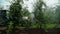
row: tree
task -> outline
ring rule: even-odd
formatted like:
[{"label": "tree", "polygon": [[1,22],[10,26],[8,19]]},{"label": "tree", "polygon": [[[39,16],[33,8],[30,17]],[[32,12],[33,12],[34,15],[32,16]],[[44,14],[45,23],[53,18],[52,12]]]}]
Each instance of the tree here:
[{"label": "tree", "polygon": [[14,26],[19,23],[20,23],[20,21],[22,17],[21,13],[22,11],[21,12],[22,7],[20,3],[20,0],[15,1],[17,2],[11,4],[9,13],[10,15],[10,19],[14,24]]},{"label": "tree", "polygon": [[[9,10],[10,8],[9,12],[9,16],[8,23],[11,25],[8,26],[8,30],[11,30],[11,26],[14,30],[17,24],[18,26],[20,22],[21,24],[22,17],[22,13],[21,15],[22,9],[22,7],[20,3],[22,1],[18,0],[14,0],[14,3],[11,4]],[[9,33],[9,32],[8,31],[8,33]]]},{"label": "tree", "polygon": [[44,24],[44,15],[42,9],[43,4],[45,7],[46,5],[43,1],[39,0],[38,1],[35,7],[34,12],[36,23],[39,23],[40,27],[41,28],[42,28],[42,24]]}]

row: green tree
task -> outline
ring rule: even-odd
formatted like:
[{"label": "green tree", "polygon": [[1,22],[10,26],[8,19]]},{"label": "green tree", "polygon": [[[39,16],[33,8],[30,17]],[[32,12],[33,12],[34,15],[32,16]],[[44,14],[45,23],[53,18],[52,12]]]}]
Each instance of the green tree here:
[{"label": "green tree", "polygon": [[21,15],[22,10],[21,12],[22,7],[20,3],[20,0],[15,1],[17,2],[11,4],[9,13],[10,15],[10,19],[14,24],[14,28],[16,24],[19,24],[22,17],[22,13]]},{"label": "green tree", "polygon": [[43,4],[45,7],[46,5],[42,0],[38,0],[38,1],[35,7],[34,11],[35,19],[36,19],[36,23],[39,23],[39,27],[42,28],[42,23],[43,25],[45,21],[44,20],[44,15],[42,9]]},{"label": "green tree", "polygon": [[22,9],[22,7],[20,3],[22,1],[18,0],[14,1],[16,0],[13,1],[15,2],[11,4],[9,10],[9,17],[8,24],[9,24],[7,28],[8,28],[8,34],[11,29],[11,26],[14,30],[17,24],[18,26],[20,22],[21,24],[22,17],[22,13],[21,15]]}]

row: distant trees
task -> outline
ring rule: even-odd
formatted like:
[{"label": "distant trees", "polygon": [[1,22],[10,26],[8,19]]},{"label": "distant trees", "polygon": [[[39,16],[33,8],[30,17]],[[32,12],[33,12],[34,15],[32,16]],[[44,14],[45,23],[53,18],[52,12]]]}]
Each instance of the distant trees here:
[{"label": "distant trees", "polygon": [[0,10],[3,10],[4,6],[3,8],[1,4],[0,6]]},{"label": "distant trees", "polygon": [[51,8],[50,8],[46,9],[46,10],[44,14],[45,23],[50,24],[55,24],[56,22],[56,11]]},{"label": "distant trees", "polygon": [[57,5],[56,11],[57,23],[60,24],[60,4],[58,7]]}]

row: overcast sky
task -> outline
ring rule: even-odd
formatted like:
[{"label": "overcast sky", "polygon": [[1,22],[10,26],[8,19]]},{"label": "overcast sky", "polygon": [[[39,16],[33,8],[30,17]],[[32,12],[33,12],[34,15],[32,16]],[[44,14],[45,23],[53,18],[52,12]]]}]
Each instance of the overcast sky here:
[{"label": "overcast sky", "polygon": [[58,2],[58,0],[44,0],[49,7],[51,7],[52,5],[52,7],[56,5]]},{"label": "overcast sky", "polygon": [[[48,5],[46,6],[52,7],[56,7],[56,5],[58,2],[58,0],[44,0],[44,2]],[[31,11],[30,12],[32,11],[33,7],[32,5],[37,1],[35,0],[31,0],[27,1],[24,1],[25,5],[24,6],[30,7],[27,9]],[[0,5],[4,5],[4,9],[7,9],[8,7],[6,6],[11,4],[5,0],[0,0]]]}]

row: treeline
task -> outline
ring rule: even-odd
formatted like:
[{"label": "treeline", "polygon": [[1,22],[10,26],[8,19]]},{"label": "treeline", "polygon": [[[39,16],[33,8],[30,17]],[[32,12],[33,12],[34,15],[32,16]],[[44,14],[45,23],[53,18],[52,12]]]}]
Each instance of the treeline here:
[{"label": "treeline", "polygon": [[[59,13],[60,9],[59,7],[60,7],[60,6],[58,6],[57,6],[56,10],[53,10],[53,8],[49,8],[42,0],[37,0],[36,4],[34,4],[34,9],[32,13],[30,13],[28,9],[27,10],[27,6],[26,8],[22,8],[21,1],[22,0],[14,0],[14,4],[12,1],[12,5],[11,3],[9,10],[6,12],[8,12],[7,16],[10,18],[7,18],[7,23],[8,27],[7,25],[7,30],[8,34],[12,29],[19,27],[33,28],[60,28],[60,25],[58,25],[60,21],[60,11]],[[41,8],[44,6],[46,8]],[[32,8],[31,7],[31,9],[32,9]]]}]

